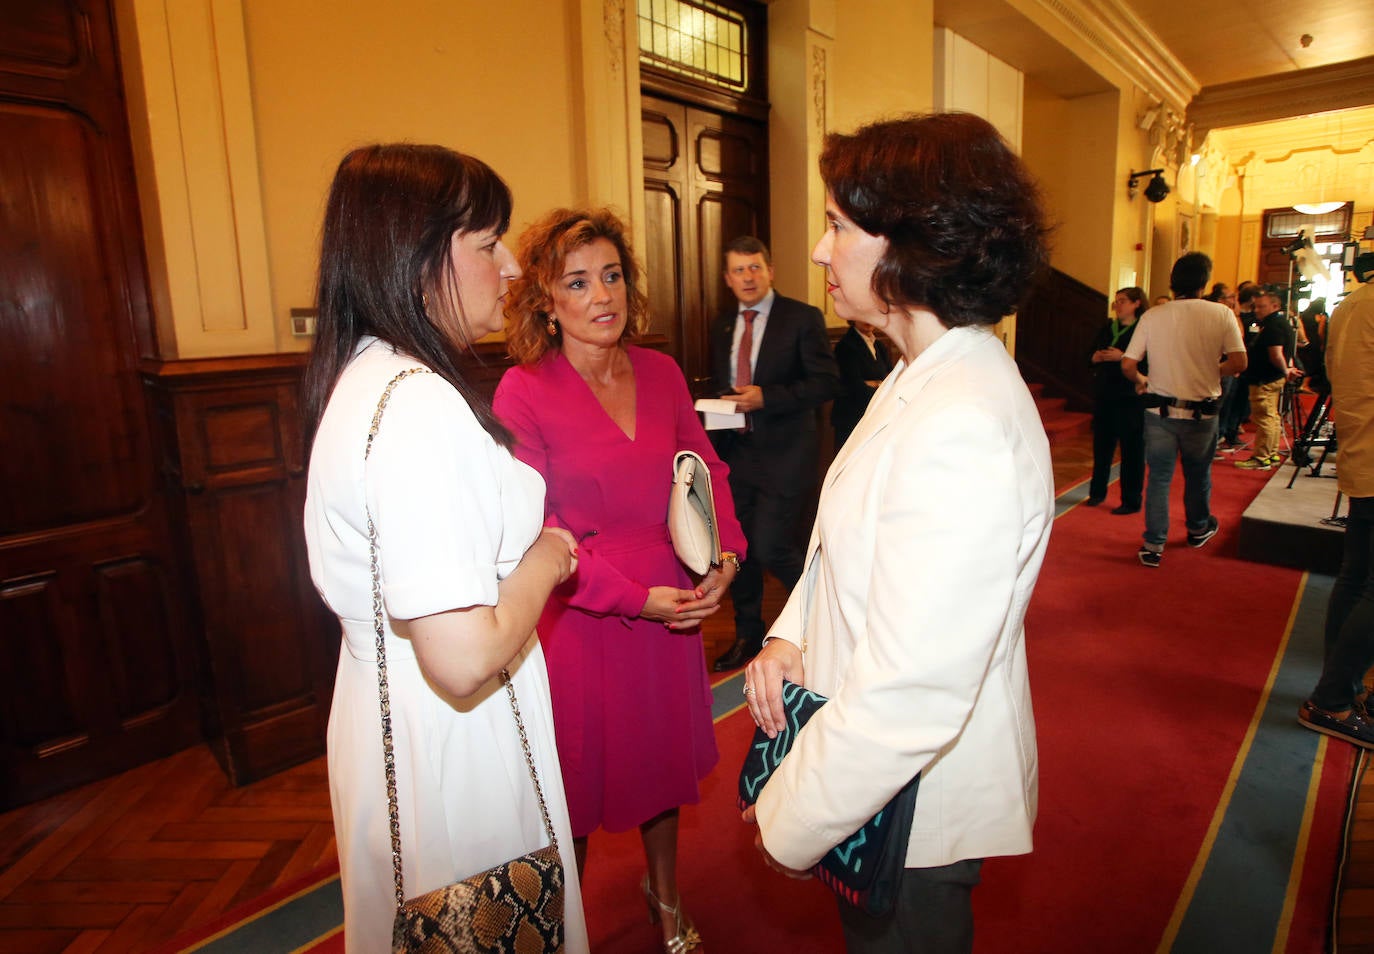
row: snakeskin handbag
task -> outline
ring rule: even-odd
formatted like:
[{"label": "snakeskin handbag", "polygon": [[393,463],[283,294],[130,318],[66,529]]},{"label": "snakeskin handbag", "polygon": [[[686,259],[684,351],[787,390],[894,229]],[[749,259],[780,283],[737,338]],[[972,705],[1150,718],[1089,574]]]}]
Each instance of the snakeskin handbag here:
[{"label": "snakeskin handbag", "polygon": [[[551,822],[509,672],[503,669],[499,675],[505,687],[550,845],[409,901],[404,896],[396,775],[390,709],[376,528],[369,511],[367,517],[375,638],[392,861],[397,909],[393,927],[392,949],[397,954],[554,954],[563,950],[564,874],[557,839]],[[368,435],[365,457],[369,456],[385,407],[397,383],[414,373],[433,373],[423,367],[403,371],[389,382],[379,402]]]},{"label": "snakeskin handbag", "polygon": [[[811,871],[814,876],[842,899],[874,916],[883,916],[893,909],[906,855],[919,781],[919,774],[909,782],[871,819],[852,835],[830,850]],[[781,695],[786,712],[786,726],[771,740],[761,728],[757,728],[740,774],[738,794],[740,809],[754,804],[763,787],[790,750],[803,726],[828,698],[785,680]]]}]

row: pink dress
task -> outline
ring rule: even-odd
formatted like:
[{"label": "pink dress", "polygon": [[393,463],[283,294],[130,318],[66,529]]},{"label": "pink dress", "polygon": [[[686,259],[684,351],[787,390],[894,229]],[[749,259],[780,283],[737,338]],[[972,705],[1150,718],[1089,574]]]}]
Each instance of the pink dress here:
[{"label": "pink dress", "polygon": [[494,410],[517,437],[516,456],[542,473],[547,484],[546,524],[564,527],[580,540],[578,573],[551,596],[537,628],[548,664],[557,741],[574,836],[585,836],[599,826],[611,831],[629,830],[670,808],[699,801],[699,783],[718,761],[711,714],[711,696],[699,629],[672,632],[659,623],[637,618],[652,585],[691,587],[694,582],[674,554],[665,528],[674,452],[688,448],[702,455],[710,467],[723,547],[745,556],[745,543],[728,489],[727,472],[700,425],[681,371],[672,359],[655,351],[629,347],[636,389],[635,440],[626,436],[564,356],[552,351],[536,364],[512,368],[504,376],[495,394]]}]

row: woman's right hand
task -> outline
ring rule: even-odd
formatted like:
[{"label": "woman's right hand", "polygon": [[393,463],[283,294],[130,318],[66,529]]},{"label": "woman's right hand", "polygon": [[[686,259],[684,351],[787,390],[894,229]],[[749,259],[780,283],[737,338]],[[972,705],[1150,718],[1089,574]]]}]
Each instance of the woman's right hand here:
[{"label": "woman's right hand", "polygon": [[782,684],[784,680],[804,686],[804,662],[800,647],[781,638],[772,638],[745,668],[745,699],[755,723],[772,739],[786,725],[786,715],[782,700]]},{"label": "woman's right hand", "polygon": [[577,564],[577,540],[564,528],[546,526],[542,530],[540,536],[526,553],[525,559],[533,558],[546,561],[555,574],[554,586],[561,584],[576,572]]},{"label": "woman's right hand", "polygon": [[698,600],[694,590],[665,586],[653,586],[648,588],[648,596],[639,617],[666,624],[669,630],[681,630],[695,627],[700,621],[718,610],[718,604],[681,611],[681,604]]}]

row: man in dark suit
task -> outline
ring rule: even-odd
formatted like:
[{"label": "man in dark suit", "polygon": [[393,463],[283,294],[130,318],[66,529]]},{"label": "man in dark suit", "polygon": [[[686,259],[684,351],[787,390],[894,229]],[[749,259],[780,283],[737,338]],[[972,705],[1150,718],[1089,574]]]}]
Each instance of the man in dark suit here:
[{"label": "man in dark suit", "polygon": [[799,539],[803,500],[817,478],[819,449],[815,411],[838,393],[838,375],[821,312],[813,306],[777,294],[772,288],[773,270],[767,247],[759,239],[746,235],[730,242],[725,251],[725,279],[738,303],[712,322],[710,341],[714,388],[721,396],[735,401],[747,420],[745,429],[712,431],[713,443],[730,468],[730,486],[737,514],[749,542],[748,554],[729,590],[735,610],[736,642],[713,665],[717,672],[741,666],[759,652],[766,631],[762,617],[763,573],[766,568],[790,591],[800,577],[804,553]]},{"label": "man in dark suit", "polygon": [[839,372],[841,389],[831,408],[831,421],[835,434],[834,450],[837,454],[861,418],[877,388],[892,369],[893,365],[884,342],[876,337],[873,327],[863,322],[855,321],[835,345],[834,354]]}]

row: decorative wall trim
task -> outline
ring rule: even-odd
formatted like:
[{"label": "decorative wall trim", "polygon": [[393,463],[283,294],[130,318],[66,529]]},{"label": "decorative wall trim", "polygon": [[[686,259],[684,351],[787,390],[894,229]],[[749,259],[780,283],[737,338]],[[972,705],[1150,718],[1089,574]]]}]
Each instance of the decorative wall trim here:
[{"label": "decorative wall trim", "polygon": [[812,48],[810,85],[813,107],[813,118],[817,142],[822,141],[827,129],[826,96],[827,75],[826,48],[815,44]]},{"label": "decorative wall trim", "polygon": [[151,290],[159,329],[159,348],[163,357],[191,358],[275,351],[277,343],[273,317],[242,0],[117,0],[116,9],[148,258]]},{"label": "decorative wall trim", "polygon": [[1034,6],[1061,23],[1088,46],[1122,71],[1130,80],[1181,115],[1200,87],[1198,81],[1164,44],[1122,0],[1012,0],[1012,5],[1031,15]]},{"label": "decorative wall trim", "polygon": [[609,65],[612,76],[619,78],[623,72],[624,62],[624,47],[625,19],[624,0],[605,0],[603,11],[604,35],[609,57]]},{"label": "decorative wall trim", "polygon": [[1374,56],[1351,61],[1201,88],[1188,108],[1188,121],[1194,126],[1196,140],[1201,141],[1211,129],[1263,122],[1374,104]]}]

